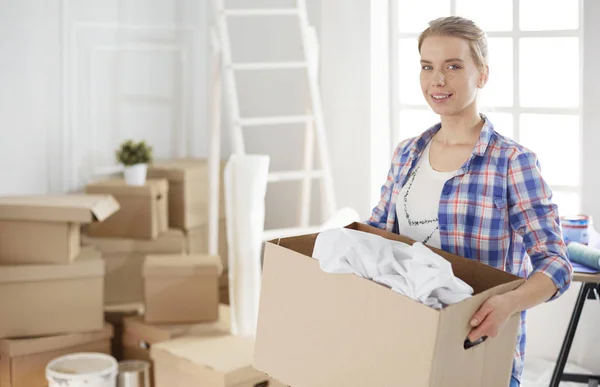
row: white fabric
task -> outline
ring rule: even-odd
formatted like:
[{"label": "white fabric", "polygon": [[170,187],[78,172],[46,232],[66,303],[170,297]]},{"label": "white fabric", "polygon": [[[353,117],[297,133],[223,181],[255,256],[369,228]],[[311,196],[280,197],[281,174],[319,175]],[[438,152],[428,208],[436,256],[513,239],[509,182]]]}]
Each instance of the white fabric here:
[{"label": "white fabric", "polygon": [[350,273],[373,280],[415,300],[437,309],[464,300],[472,295],[474,289],[462,280],[454,276],[451,265],[448,261],[433,252],[429,248],[418,242],[412,245],[386,239],[376,235],[345,228],[338,228],[322,232],[317,236],[312,257],[318,260],[322,270],[329,273]]},{"label": "white fabric", "polygon": [[417,172],[411,185],[412,176],[409,177],[404,185],[401,189],[397,199],[396,208],[399,229],[399,233],[408,237],[416,241],[423,242],[431,235],[426,244],[433,247],[441,248],[440,235],[437,221],[424,224],[410,225],[407,219],[404,204],[405,196],[410,185],[410,190],[407,197],[407,209],[412,221],[430,220],[437,219],[438,215],[439,203],[442,190],[447,180],[454,176],[457,172],[440,172],[433,169],[429,159],[431,140],[423,152],[415,169]]},{"label": "white fabric", "polygon": [[225,195],[225,204],[227,225],[229,293],[230,299],[231,327],[233,335],[245,337],[254,337],[256,331],[260,291],[262,238],[264,229],[265,209],[265,200],[269,163],[269,157],[261,155],[232,155],[229,160],[224,171]]}]

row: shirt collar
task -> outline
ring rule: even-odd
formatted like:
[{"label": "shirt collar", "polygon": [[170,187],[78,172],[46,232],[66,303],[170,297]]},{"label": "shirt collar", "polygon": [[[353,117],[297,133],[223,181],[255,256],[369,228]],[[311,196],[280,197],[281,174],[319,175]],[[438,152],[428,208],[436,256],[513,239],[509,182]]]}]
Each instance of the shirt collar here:
[{"label": "shirt collar", "polygon": [[[484,121],[484,124],[482,128],[478,139],[474,147],[473,155],[482,156],[484,155],[490,142],[492,136],[494,132],[494,126],[484,114],[479,114]],[[413,156],[416,155],[420,155],[436,133],[441,129],[441,123],[437,123],[415,139],[412,147],[406,147],[403,153],[411,152]]]}]

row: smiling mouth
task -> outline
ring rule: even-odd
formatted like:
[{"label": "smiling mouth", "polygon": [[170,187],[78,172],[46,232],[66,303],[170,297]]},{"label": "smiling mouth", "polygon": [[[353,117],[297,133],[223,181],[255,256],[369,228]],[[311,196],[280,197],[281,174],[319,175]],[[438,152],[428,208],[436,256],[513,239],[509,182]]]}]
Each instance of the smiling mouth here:
[{"label": "smiling mouth", "polygon": [[431,98],[435,101],[443,101],[448,99],[454,94],[431,94]]}]

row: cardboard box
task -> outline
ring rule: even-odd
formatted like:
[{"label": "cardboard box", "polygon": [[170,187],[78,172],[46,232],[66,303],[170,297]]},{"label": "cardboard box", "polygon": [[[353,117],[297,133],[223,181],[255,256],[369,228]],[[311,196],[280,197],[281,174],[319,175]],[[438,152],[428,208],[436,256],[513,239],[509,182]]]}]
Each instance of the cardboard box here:
[{"label": "cardboard box", "polygon": [[109,305],[133,303],[142,303],[144,299],[143,290],[142,268],[145,257],[152,254],[182,254],[186,252],[185,239],[182,231],[172,229],[160,234],[156,240],[145,240],[118,238],[94,238],[84,235],[82,237],[82,244],[94,246],[102,252],[106,265],[105,288],[105,304]]},{"label": "cardboard box", "polygon": [[71,262],[80,254],[80,225],[104,221],[119,209],[119,205],[113,196],[105,195],[63,195],[61,196],[12,196],[0,197],[0,264],[63,263]]},{"label": "cardboard box", "polygon": [[0,338],[14,338],[101,330],[104,322],[103,311],[104,262],[100,257],[99,253],[90,248],[82,249],[81,256],[71,264],[0,266]]},{"label": "cardboard box", "polygon": [[226,335],[230,334],[230,311],[228,305],[219,305],[219,319],[215,322],[199,324],[151,324],[145,322],[143,316],[129,317],[124,319],[123,332],[124,358],[130,360],[142,360],[151,361],[150,354],[150,350],[151,346],[157,343],[183,337],[198,337]]},{"label": "cardboard box", "polygon": [[144,285],[145,321],[152,323],[194,323],[214,321],[218,319],[219,291],[218,279],[222,272],[221,262],[218,256],[198,255],[153,255],[146,258],[143,269]]},{"label": "cardboard box", "polygon": [[[201,226],[185,231],[186,236],[187,250],[189,254],[209,254],[208,243],[208,224]],[[219,221],[218,242],[218,251],[224,269],[228,269],[228,251],[226,223],[226,219],[222,219]]]},{"label": "cardboard box", "polygon": [[127,185],[123,179],[111,179],[90,184],[86,186],[86,193],[93,193],[112,194],[119,203],[121,208],[119,212],[105,222],[91,225],[86,230],[87,234],[93,237],[110,237],[144,239],[156,239],[160,233],[168,230],[168,182],[164,179],[148,179],[144,186],[135,186]]},{"label": "cardboard box", "polygon": [[[465,340],[470,330],[469,321],[484,301],[493,295],[505,293],[519,287],[525,280],[486,265],[435,249],[434,251],[451,262],[455,275],[471,285],[476,293],[473,297],[438,311],[397,293],[373,281],[350,274],[330,274],[322,271],[317,260],[311,257],[317,234],[282,239],[266,244],[265,249],[254,367],[293,387],[370,386],[395,386],[427,387],[450,386],[473,387],[505,387],[509,384],[519,322],[517,314],[506,323],[501,335],[465,350]],[[388,239],[411,243],[407,238],[358,223],[353,223],[347,227],[383,236]]]},{"label": "cardboard box", "polygon": [[176,386],[181,387],[211,386],[230,387],[262,387],[271,386],[269,377],[253,368],[252,362],[254,343],[251,339],[227,335],[228,336],[180,338],[156,344],[151,347],[150,352],[154,364],[155,386],[160,387]]},{"label": "cardboard box", "polygon": [[[164,178],[169,180],[169,212],[170,216],[169,223],[170,227],[184,229],[186,230],[206,224],[208,218],[209,188],[209,178],[208,161],[203,159],[184,158],[173,160],[158,160],[148,166],[148,178]],[[222,161],[221,166],[219,195],[220,201],[219,209],[221,218],[225,219],[223,172],[226,162]]]},{"label": "cardboard box", "polygon": [[32,338],[5,340],[0,340],[0,387],[36,387],[47,386],[45,371],[47,363],[56,358],[67,354],[83,352],[93,352],[110,354],[110,340],[113,335],[113,330],[111,324],[105,324],[102,330],[94,332],[70,334]]},{"label": "cardboard box", "polygon": [[111,350],[112,354],[118,361],[125,360],[123,340],[124,324],[125,318],[139,316],[143,315],[144,309],[143,303],[132,303],[130,304],[115,304],[108,306],[105,305],[104,312],[105,321],[111,324],[114,330],[114,334],[111,343]]}]

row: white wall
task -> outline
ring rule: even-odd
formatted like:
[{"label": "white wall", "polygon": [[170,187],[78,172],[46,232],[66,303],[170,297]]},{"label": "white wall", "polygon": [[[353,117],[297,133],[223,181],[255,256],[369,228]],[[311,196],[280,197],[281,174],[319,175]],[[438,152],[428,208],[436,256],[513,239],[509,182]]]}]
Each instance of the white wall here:
[{"label": "white wall", "polygon": [[42,2],[36,0],[24,0],[17,2],[5,2],[0,13],[0,49],[2,55],[2,64],[0,68],[0,163],[0,194],[45,192],[60,185],[60,175],[50,173],[60,156],[60,38],[60,0],[50,0]]},{"label": "white wall", "polygon": [[191,0],[112,1],[70,0],[26,0],[4,4],[0,16],[0,49],[4,58],[0,76],[0,134],[0,194],[60,192],[80,189],[91,178],[104,174],[106,168],[114,165],[114,150],[125,138],[146,139],[154,146],[156,158],[205,154],[206,140],[206,3]]},{"label": "white wall", "polygon": [[333,173],[339,208],[348,206],[357,210],[363,219],[369,214],[371,206],[369,185],[371,148],[370,117],[370,60],[369,56],[370,44],[370,5],[368,1],[356,1],[350,6],[343,0],[322,1],[322,27],[321,41],[322,69],[321,74],[324,109],[327,130],[329,134]]}]

